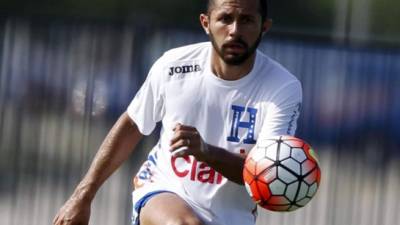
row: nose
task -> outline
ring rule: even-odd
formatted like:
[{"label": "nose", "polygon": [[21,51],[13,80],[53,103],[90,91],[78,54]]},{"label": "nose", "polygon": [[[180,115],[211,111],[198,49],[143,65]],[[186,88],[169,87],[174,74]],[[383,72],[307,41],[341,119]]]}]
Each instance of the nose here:
[{"label": "nose", "polygon": [[240,26],[238,22],[236,21],[235,21],[231,23],[229,27],[229,35],[234,37],[235,36],[241,36],[239,35],[240,33]]}]

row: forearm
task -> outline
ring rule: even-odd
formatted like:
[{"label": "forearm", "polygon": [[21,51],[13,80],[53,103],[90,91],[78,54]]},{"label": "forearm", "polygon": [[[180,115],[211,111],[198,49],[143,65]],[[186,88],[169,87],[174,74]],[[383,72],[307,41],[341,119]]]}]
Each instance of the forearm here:
[{"label": "forearm", "polygon": [[205,160],[207,164],[219,172],[228,179],[238,184],[243,185],[243,180],[242,174],[245,158],[245,156],[236,154],[230,152],[225,149],[210,145],[206,143],[208,150],[207,149],[208,156]]},{"label": "forearm", "polygon": [[94,197],[97,191],[104,182],[128,157],[142,137],[136,126],[130,119],[125,112],[119,119],[112,128],[104,140],[99,149],[87,173],[74,192],[73,197],[85,199],[91,201]]},{"label": "forearm", "polygon": [[203,141],[203,140],[196,128],[194,127],[183,125],[178,123],[173,129],[175,134],[170,143],[170,150],[173,154],[175,156],[183,157],[187,155],[193,155],[197,160],[202,161],[206,163],[214,169],[219,172],[228,179],[238,184],[243,184],[242,172],[244,166],[245,156],[237,154],[232,153],[222,148],[210,145]]}]

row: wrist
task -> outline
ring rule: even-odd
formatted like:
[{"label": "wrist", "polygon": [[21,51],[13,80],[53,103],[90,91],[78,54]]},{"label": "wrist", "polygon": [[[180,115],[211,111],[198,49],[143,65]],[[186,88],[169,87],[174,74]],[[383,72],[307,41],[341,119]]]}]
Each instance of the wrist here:
[{"label": "wrist", "polygon": [[96,192],[93,184],[86,183],[82,183],[78,185],[78,186],[75,190],[72,196],[72,198],[78,201],[91,202],[94,198]]},{"label": "wrist", "polygon": [[216,159],[215,154],[216,156],[216,151],[219,149],[215,149],[215,147],[206,143],[204,143],[203,151],[205,160],[204,161],[209,164],[211,164],[215,163]]}]

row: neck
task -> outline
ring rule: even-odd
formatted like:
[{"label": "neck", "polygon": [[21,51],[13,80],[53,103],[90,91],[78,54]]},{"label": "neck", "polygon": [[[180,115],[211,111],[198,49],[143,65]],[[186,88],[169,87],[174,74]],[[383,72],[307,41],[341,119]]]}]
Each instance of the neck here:
[{"label": "neck", "polygon": [[232,65],[225,63],[223,59],[219,56],[217,52],[213,49],[213,51],[211,55],[211,69],[214,74],[218,77],[224,80],[237,80],[247,75],[252,69],[254,65],[256,54],[251,55],[248,59],[241,64],[239,65]]}]

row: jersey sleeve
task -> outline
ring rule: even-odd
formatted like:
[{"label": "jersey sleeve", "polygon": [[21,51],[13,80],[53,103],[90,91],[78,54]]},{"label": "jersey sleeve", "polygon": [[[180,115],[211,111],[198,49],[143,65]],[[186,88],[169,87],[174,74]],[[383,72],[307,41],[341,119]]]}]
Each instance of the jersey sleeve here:
[{"label": "jersey sleeve", "polygon": [[161,121],[164,111],[164,97],[162,83],[162,66],[159,59],[153,66],[150,71],[145,81],[129,105],[127,109],[127,113],[137,126],[140,132],[145,135],[149,135],[153,131],[155,127],[157,122]]},{"label": "jersey sleeve", "polygon": [[297,120],[299,116],[302,102],[302,89],[301,85],[299,81],[295,81],[288,84],[279,90],[270,103],[267,109],[267,113],[258,138],[264,138],[273,136],[284,135],[294,135],[297,127]]}]

